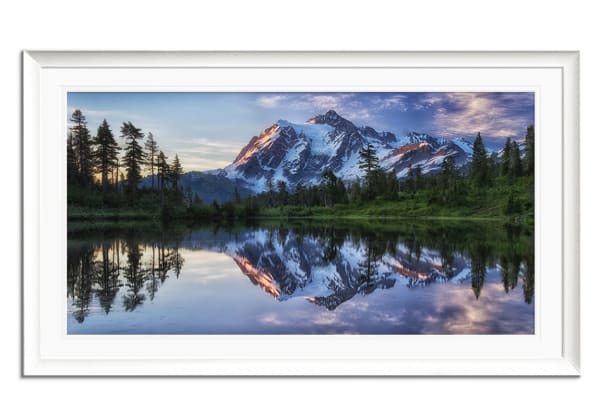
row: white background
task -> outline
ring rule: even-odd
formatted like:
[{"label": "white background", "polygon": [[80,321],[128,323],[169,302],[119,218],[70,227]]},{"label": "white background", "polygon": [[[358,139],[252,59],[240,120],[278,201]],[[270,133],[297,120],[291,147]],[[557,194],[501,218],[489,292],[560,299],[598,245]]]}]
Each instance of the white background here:
[{"label": "white background", "polygon": [[[600,387],[600,343],[597,326],[600,321],[599,282],[595,270],[595,236],[598,232],[598,185],[595,174],[598,143],[597,107],[600,54],[594,42],[598,34],[594,2],[530,2],[505,0],[501,2],[440,1],[398,2],[371,1],[329,3],[307,0],[293,2],[271,1],[221,1],[208,4],[176,1],[134,4],[106,0],[91,3],[58,1],[46,2],[22,1],[0,11],[1,66],[0,89],[4,175],[4,216],[2,222],[2,253],[8,272],[1,278],[3,298],[0,305],[3,333],[0,346],[1,416],[7,418],[134,418],[153,417],[192,418],[235,418],[239,417],[298,418],[352,415],[373,418],[429,417],[494,419],[519,418],[597,418],[597,394]],[[286,379],[20,379],[19,205],[20,107],[20,49],[30,49],[174,49],[178,50],[217,49],[244,49],[297,50],[302,49],[387,50],[467,50],[560,49],[581,50],[582,136],[582,377],[578,379],[520,378]]]}]

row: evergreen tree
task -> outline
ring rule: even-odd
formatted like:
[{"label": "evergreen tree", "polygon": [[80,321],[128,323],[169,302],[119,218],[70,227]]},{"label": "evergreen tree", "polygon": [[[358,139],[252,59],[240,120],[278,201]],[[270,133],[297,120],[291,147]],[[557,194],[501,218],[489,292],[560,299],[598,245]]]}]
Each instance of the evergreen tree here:
[{"label": "evergreen tree", "polygon": [[504,213],[507,215],[515,215],[521,213],[522,209],[521,203],[517,200],[515,196],[514,191],[511,191],[507,200],[507,202],[504,209]]},{"label": "evergreen tree", "polygon": [[411,163],[408,169],[408,172],[406,182],[405,180],[406,189],[412,193],[414,193],[416,189],[415,186],[415,172],[413,167]]},{"label": "evergreen tree", "polygon": [[513,176],[518,177],[522,175],[522,165],[519,148],[516,142],[513,141],[511,148],[511,157],[510,161],[511,173]]},{"label": "evergreen tree", "polygon": [[78,180],[81,185],[86,186],[93,183],[93,168],[92,157],[91,136],[87,127],[87,122],[85,117],[79,109],[75,109],[69,121],[74,124],[71,128],[73,150],[77,166]]},{"label": "evergreen tree", "polygon": [[371,172],[370,183],[371,189],[371,193],[373,197],[385,197],[389,196],[389,178],[387,173],[381,168],[377,168]]},{"label": "evergreen tree", "polygon": [[478,133],[474,142],[471,166],[470,177],[472,181],[477,187],[481,187],[489,185],[490,181],[488,156],[480,133]]},{"label": "evergreen tree", "polygon": [[379,162],[377,157],[375,153],[375,149],[371,143],[367,143],[367,146],[362,148],[359,153],[359,168],[363,170],[365,173],[366,195],[370,198],[374,197],[373,185],[374,181],[373,176],[373,171],[379,169]]},{"label": "evergreen tree", "polygon": [[461,190],[458,169],[452,156],[448,156],[442,163],[441,179],[443,191],[441,195],[444,199],[444,204],[451,205],[457,204],[462,202],[464,198],[464,194]]},{"label": "evergreen tree", "polygon": [[106,192],[109,184],[108,177],[116,165],[118,157],[119,146],[115,140],[110,127],[105,118],[102,123],[98,128],[96,137],[92,140],[95,147],[93,155],[95,166],[100,171],[102,189]]},{"label": "evergreen tree", "polygon": [[147,136],[146,143],[145,141],[144,147],[146,151],[147,159],[146,163],[150,170],[151,178],[151,188],[154,190],[155,187],[154,178],[158,148],[157,143],[154,139],[152,132],[149,132]]},{"label": "evergreen tree", "polygon": [[534,166],[535,162],[534,153],[534,126],[528,126],[527,129],[526,139],[525,158],[525,174],[529,176],[534,176]]},{"label": "evergreen tree", "polygon": [[298,183],[296,187],[294,196],[296,205],[303,205],[303,206],[307,205],[307,190],[305,186],[301,183]]},{"label": "evergreen tree", "polygon": [[120,160],[118,155],[115,160],[115,165],[112,176],[114,185],[116,191],[119,191],[119,184],[120,164]]},{"label": "evergreen tree", "polygon": [[279,203],[279,205],[283,205],[287,204],[288,192],[287,193],[286,183],[281,180],[277,182],[277,200]]},{"label": "evergreen tree", "polygon": [[268,205],[271,206],[273,205],[274,196],[275,192],[272,177],[273,176],[269,176],[266,183],[267,191],[267,197]]},{"label": "evergreen tree", "polygon": [[76,159],[75,152],[73,144],[73,135],[71,131],[69,131],[67,139],[67,178],[68,184],[72,184],[76,182],[78,178],[77,160]]},{"label": "evergreen tree", "polygon": [[391,200],[395,200],[398,198],[399,188],[399,182],[395,172],[392,171],[387,174],[386,191],[385,193],[387,198]]},{"label": "evergreen tree", "polygon": [[417,166],[414,170],[414,181],[415,189],[418,191],[424,188],[424,180],[422,172],[422,168],[421,165],[417,165]]},{"label": "evergreen tree", "polygon": [[505,143],[502,154],[501,163],[501,173],[503,176],[507,176],[510,174],[511,170],[512,148],[512,144],[511,139],[512,138],[508,137]]},{"label": "evergreen tree", "polygon": [[324,191],[324,204],[327,206],[347,202],[346,192],[346,188],[342,180],[337,177],[332,171],[328,169],[323,174],[323,182],[322,186]]},{"label": "evergreen tree", "polygon": [[178,191],[178,183],[183,173],[183,169],[180,163],[180,161],[177,154],[176,153],[173,164],[171,165],[170,172],[170,179],[171,177],[173,187],[175,191]]},{"label": "evergreen tree", "polygon": [[361,185],[360,181],[358,178],[350,184],[349,193],[349,201],[353,204],[360,204],[362,200],[362,196]]},{"label": "evergreen tree", "polygon": [[334,204],[335,197],[335,193],[336,185],[338,180],[335,174],[329,169],[328,169],[322,173],[323,181],[323,188],[325,193],[324,196],[324,206],[330,206]]},{"label": "evergreen tree", "polygon": [[126,144],[124,148],[125,153],[124,158],[127,177],[127,185],[130,198],[133,199],[137,192],[139,182],[141,179],[141,174],[142,166],[145,160],[145,154],[142,147],[138,141],[144,137],[144,135],[139,128],[135,127],[131,122],[124,122],[121,128],[121,137],[126,139]]},{"label": "evergreen tree", "polygon": [[162,151],[159,151],[157,158],[157,172],[159,187],[161,194],[161,206],[164,201],[164,195],[165,181],[167,180],[170,169],[166,157]]}]

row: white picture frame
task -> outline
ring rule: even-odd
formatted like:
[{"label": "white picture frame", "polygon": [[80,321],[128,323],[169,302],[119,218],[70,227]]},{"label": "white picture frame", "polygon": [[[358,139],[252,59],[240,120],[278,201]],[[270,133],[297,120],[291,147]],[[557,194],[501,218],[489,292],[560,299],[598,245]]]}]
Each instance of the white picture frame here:
[{"label": "white picture frame", "polygon": [[[579,376],[579,52],[98,52],[24,51],[23,60],[23,375],[28,376],[307,376],[458,376],[532,376]],[[450,90],[533,89],[536,93],[536,134],[541,140],[536,143],[536,333],[530,336],[282,336],[67,336],[64,328],[64,296],[59,285],[64,282],[66,229],[64,154],[66,91],[73,90],[163,91],[167,90],[228,91],[302,90],[306,88],[336,91],[397,88]]]}]

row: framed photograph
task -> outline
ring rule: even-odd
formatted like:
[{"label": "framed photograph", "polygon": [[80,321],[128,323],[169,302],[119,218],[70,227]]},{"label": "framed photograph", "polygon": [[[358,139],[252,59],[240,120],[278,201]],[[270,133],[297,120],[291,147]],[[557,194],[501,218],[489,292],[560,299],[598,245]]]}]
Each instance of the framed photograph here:
[{"label": "framed photograph", "polygon": [[577,52],[73,52],[28,51],[23,53],[23,261],[23,374],[27,376],[221,376],[281,376],[526,375],[579,376],[579,56]]}]

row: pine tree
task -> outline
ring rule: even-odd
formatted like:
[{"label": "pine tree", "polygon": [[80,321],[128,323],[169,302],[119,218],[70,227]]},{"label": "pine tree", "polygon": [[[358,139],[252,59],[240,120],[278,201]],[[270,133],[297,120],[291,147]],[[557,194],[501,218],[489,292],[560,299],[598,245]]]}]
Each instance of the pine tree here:
[{"label": "pine tree", "polygon": [[444,205],[458,205],[464,203],[466,192],[464,189],[464,184],[458,168],[453,157],[454,156],[449,156],[442,162],[442,170],[440,173],[440,182],[442,191],[441,191],[439,199]]},{"label": "pine tree", "polygon": [[424,185],[424,179],[421,165],[417,165],[417,166],[414,171],[414,175],[415,179],[414,180],[415,188],[417,191],[423,189]]},{"label": "pine tree", "polygon": [[144,137],[144,135],[139,128],[135,127],[131,122],[124,122],[121,128],[121,137],[126,139],[126,144],[124,148],[125,153],[124,157],[127,177],[127,185],[130,197],[132,200],[134,198],[137,192],[139,182],[142,177],[141,172],[143,164],[145,160],[145,154],[142,147],[138,141]]},{"label": "pine tree", "polygon": [[144,147],[146,151],[147,159],[147,165],[150,169],[151,179],[151,187],[154,191],[155,186],[154,179],[154,171],[156,166],[156,162],[158,150],[157,142],[154,139],[152,132],[149,132],[147,136],[146,143],[145,141]]},{"label": "pine tree", "polygon": [[77,164],[77,177],[81,185],[86,186],[93,183],[93,171],[92,156],[91,137],[87,126],[87,122],[85,117],[79,109],[75,109],[70,119],[73,124],[71,128],[72,142],[76,164]]},{"label": "pine tree", "polygon": [[407,189],[412,193],[414,193],[416,189],[415,186],[415,172],[413,167],[411,163],[408,169],[407,179],[405,182],[407,186]]},{"label": "pine tree", "polygon": [[386,194],[387,199],[394,200],[398,199],[399,185],[398,179],[395,172],[393,170],[387,174],[386,187],[385,196]]},{"label": "pine tree", "polygon": [[525,174],[529,176],[534,176],[534,166],[535,162],[534,153],[534,126],[528,126],[527,129],[526,139],[525,158]]},{"label": "pine tree", "polygon": [[77,180],[78,175],[77,164],[73,143],[73,136],[71,131],[69,131],[67,139],[67,180],[69,185],[75,183]]},{"label": "pine tree", "polygon": [[511,148],[511,157],[510,161],[511,173],[513,176],[518,177],[522,175],[522,164],[520,156],[520,151],[517,143],[513,141]]},{"label": "pine tree", "polygon": [[178,183],[183,173],[183,169],[177,154],[176,153],[173,163],[170,168],[170,176],[174,190],[178,192]]},{"label": "pine tree", "polygon": [[375,149],[371,143],[367,143],[367,146],[361,149],[359,153],[360,160],[359,163],[359,168],[364,170],[367,178],[368,178],[372,171],[378,168],[379,161],[375,153]]},{"label": "pine tree", "polygon": [[503,176],[507,176],[510,174],[511,170],[512,148],[512,144],[511,139],[512,138],[508,137],[505,143],[502,154],[501,163],[501,173]]},{"label": "pine tree", "polygon": [[367,146],[362,148],[359,153],[359,168],[365,171],[366,191],[368,197],[371,198],[374,196],[373,185],[374,184],[373,173],[375,170],[379,169],[379,161],[375,153],[375,150],[371,143],[367,143]]},{"label": "pine tree", "polygon": [[353,204],[360,204],[362,199],[361,188],[360,180],[359,180],[357,176],[357,179],[351,183],[349,190],[349,201]]},{"label": "pine tree", "polygon": [[343,181],[339,178],[329,169],[328,169],[322,174],[323,180],[321,187],[324,193],[324,205],[329,206],[336,204],[341,204],[347,202],[347,194],[346,187]]},{"label": "pine tree", "polygon": [[478,133],[474,142],[470,175],[472,182],[478,187],[488,186],[490,182],[489,165],[487,153],[480,133]]},{"label": "pine tree", "polygon": [[288,194],[286,183],[282,180],[281,180],[277,182],[277,196],[279,204],[280,205],[285,205],[287,204]]},{"label": "pine tree", "polygon": [[93,142],[95,149],[93,155],[95,166],[101,174],[101,183],[103,191],[107,191],[109,183],[108,179],[109,173],[111,173],[116,164],[118,157],[119,146],[115,140],[112,132],[105,118],[102,123],[98,128],[96,137],[94,137]]},{"label": "pine tree", "polygon": [[165,180],[167,179],[170,169],[166,157],[162,151],[159,151],[157,157],[157,173],[159,184],[160,193],[161,199],[161,207],[165,206],[164,205],[164,196]]},{"label": "pine tree", "polygon": [[273,183],[272,176],[268,177],[266,183],[267,193],[267,197],[268,205],[271,206],[273,205],[274,197],[274,187]]}]

